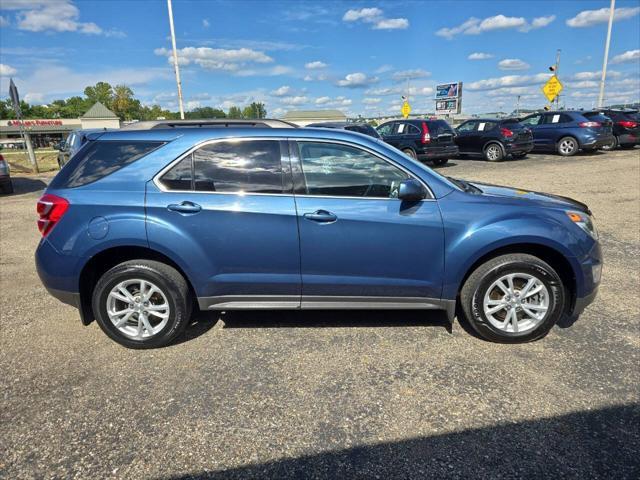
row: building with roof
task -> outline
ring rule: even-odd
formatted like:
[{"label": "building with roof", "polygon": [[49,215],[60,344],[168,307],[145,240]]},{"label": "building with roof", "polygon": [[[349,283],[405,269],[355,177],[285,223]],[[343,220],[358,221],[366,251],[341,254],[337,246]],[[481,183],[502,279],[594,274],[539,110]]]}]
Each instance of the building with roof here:
[{"label": "building with roof", "polygon": [[294,110],[286,112],[282,119],[303,127],[312,123],[323,122],[347,122],[347,117],[341,110]]},{"label": "building with roof", "polygon": [[120,120],[115,113],[110,110],[100,102],[96,102],[84,115],[76,119],[26,119],[21,121],[13,119],[9,120],[0,120],[0,143],[7,145],[23,145],[20,131],[22,127],[30,133],[35,148],[50,146],[63,140],[72,131],[82,129],[120,128]]}]

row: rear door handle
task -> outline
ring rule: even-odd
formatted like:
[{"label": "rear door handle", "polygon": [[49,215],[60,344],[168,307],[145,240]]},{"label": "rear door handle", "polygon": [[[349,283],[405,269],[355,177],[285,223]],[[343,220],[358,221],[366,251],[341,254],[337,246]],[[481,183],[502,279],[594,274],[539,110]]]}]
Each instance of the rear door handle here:
[{"label": "rear door handle", "polygon": [[337,216],[334,214],[325,210],[317,210],[316,212],[310,213],[306,213],[302,216],[306,219],[320,223],[331,223],[337,221]]},{"label": "rear door handle", "polygon": [[193,214],[197,213],[201,210],[201,206],[192,202],[185,201],[179,204],[171,204],[167,206],[167,210],[178,212],[178,213]]}]

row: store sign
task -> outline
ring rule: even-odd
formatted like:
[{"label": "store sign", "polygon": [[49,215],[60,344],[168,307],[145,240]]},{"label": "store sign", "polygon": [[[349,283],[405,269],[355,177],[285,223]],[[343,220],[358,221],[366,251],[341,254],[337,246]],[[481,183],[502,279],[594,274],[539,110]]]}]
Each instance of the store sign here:
[{"label": "store sign", "polygon": [[63,125],[62,120],[22,120],[24,121],[18,120],[9,120],[7,123],[8,126],[36,127],[43,126],[59,126]]}]

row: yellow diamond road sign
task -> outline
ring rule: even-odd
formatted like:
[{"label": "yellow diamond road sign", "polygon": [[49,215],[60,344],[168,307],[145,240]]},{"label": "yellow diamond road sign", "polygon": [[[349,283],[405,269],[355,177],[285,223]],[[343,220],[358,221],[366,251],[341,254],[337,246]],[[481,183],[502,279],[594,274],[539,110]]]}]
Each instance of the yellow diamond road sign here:
[{"label": "yellow diamond road sign", "polygon": [[408,118],[409,115],[411,111],[411,108],[408,102],[405,101],[402,106],[401,112],[404,117],[404,118]]},{"label": "yellow diamond road sign", "polygon": [[557,95],[563,90],[563,86],[557,77],[558,76],[553,75],[542,88],[543,93],[549,102],[553,102]]}]

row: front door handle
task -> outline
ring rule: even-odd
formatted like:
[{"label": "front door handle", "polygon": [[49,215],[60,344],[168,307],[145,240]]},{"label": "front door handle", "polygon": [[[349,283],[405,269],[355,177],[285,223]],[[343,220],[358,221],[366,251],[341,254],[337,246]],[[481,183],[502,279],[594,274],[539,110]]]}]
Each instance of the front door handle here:
[{"label": "front door handle", "polygon": [[306,213],[302,216],[306,219],[320,223],[331,223],[337,221],[337,216],[334,214],[325,210],[317,210],[316,212],[310,213]]},{"label": "front door handle", "polygon": [[198,213],[203,208],[199,205],[189,201],[185,201],[179,204],[171,204],[167,206],[167,210],[178,212],[178,213],[193,214]]}]

